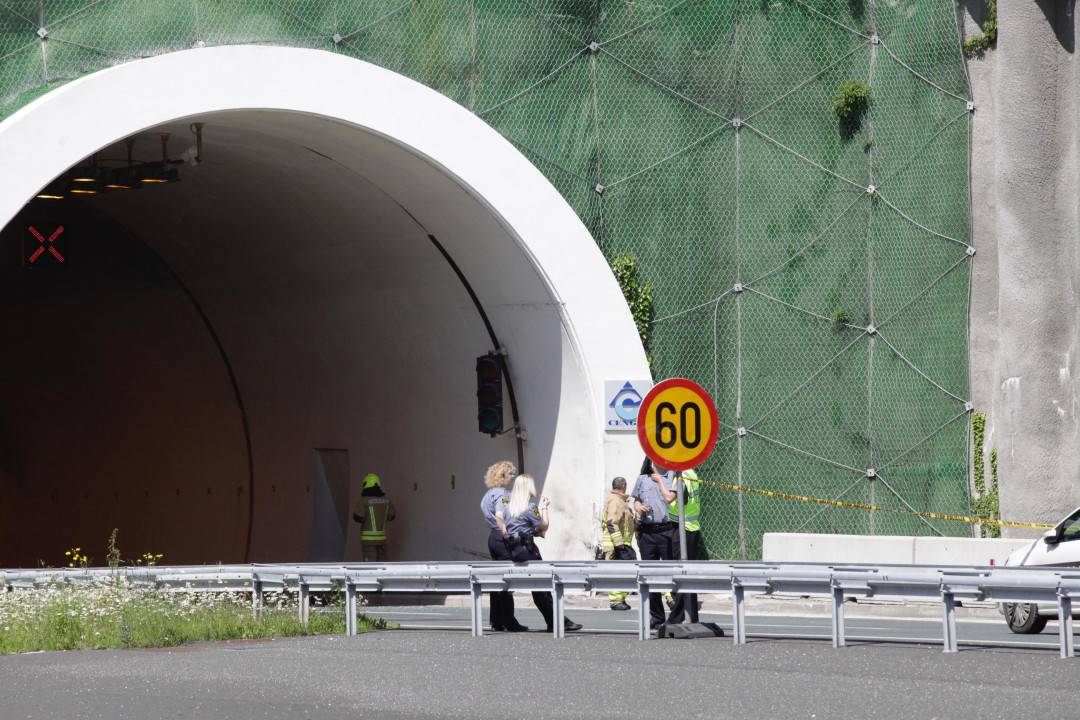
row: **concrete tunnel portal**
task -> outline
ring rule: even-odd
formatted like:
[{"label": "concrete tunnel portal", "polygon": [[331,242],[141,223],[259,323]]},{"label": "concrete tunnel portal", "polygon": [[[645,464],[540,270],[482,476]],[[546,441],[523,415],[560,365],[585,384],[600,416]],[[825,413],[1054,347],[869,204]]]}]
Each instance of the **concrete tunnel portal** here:
[{"label": "concrete tunnel portal", "polygon": [[[474,360],[498,343],[506,350],[524,435],[523,462],[552,498],[560,523],[545,544],[551,556],[584,557],[607,475],[630,472],[636,458],[633,437],[602,431],[602,380],[649,377],[629,314],[596,246],[565,201],[509,143],[450,101],[393,73],[323,52],[276,48],[215,48],[162,56],[101,72],[54,91],[0,125],[0,160],[28,172],[2,181],[3,208],[4,290],[3,412],[0,427],[0,567],[60,562],[64,547],[81,546],[102,563],[106,537],[116,527],[125,556],[161,552],[171,563],[358,560],[358,533],[347,510],[365,472],[379,472],[398,511],[391,560],[483,558],[486,546],[477,507],[486,465],[520,455],[514,431],[492,438],[477,431]],[[179,181],[52,200],[38,197],[89,164],[123,166],[129,138],[136,160],[157,160],[162,132],[174,158],[193,145],[196,126],[203,137],[200,163],[177,164]],[[316,63],[328,83],[338,71],[369,91],[357,104],[405,103],[367,118],[305,105],[305,92],[323,102],[319,85],[283,76],[277,88],[251,82],[251,74],[282,52],[295,64]],[[102,94],[140,95],[129,83],[145,82],[162,100],[143,97],[125,117],[123,104],[92,128],[71,129],[62,119],[87,100],[102,108]],[[190,78],[202,72],[231,87],[185,102],[169,74]],[[19,133],[48,134],[51,121],[62,138],[34,152]],[[474,147],[455,158],[439,149],[466,142]],[[505,427],[514,425],[507,397]]]}]

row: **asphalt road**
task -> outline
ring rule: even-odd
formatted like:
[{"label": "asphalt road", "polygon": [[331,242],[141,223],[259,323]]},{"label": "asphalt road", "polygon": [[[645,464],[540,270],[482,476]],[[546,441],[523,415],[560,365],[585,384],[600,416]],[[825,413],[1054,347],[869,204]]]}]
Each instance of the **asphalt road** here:
[{"label": "asphalt road", "polygon": [[[904,642],[941,645],[942,640],[942,622],[933,618],[852,617],[845,617],[846,636],[849,641]],[[1040,635],[1018,635],[1010,632],[1001,616],[989,619],[958,620],[958,637],[961,644],[1031,649],[1045,648],[1057,652],[1059,647],[1057,622],[1052,620]],[[747,615],[748,635],[752,637],[831,640],[831,618],[821,613],[814,615]],[[470,627],[468,607],[419,606],[415,607],[385,607],[371,608],[367,611],[398,623],[405,629],[455,629],[466,630]],[[585,608],[568,608],[567,615],[584,626],[584,633],[624,634],[637,636],[638,612],[636,606],[632,611],[616,612],[607,609]],[[538,632],[546,625],[539,613],[531,607],[519,607],[516,615],[519,621]],[[701,612],[701,622],[715,622],[730,634],[731,620],[730,614]],[[1080,634],[1080,622],[1074,622],[1074,629]]]},{"label": "asphalt road", "polygon": [[[1050,642],[1047,649],[963,646],[959,654],[944,655],[935,644],[939,623],[881,618],[848,621],[854,635],[869,637],[926,637],[926,644],[855,640],[848,648],[833,649],[827,641],[752,637],[748,645],[736,648],[729,639],[636,641],[631,614],[575,607],[571,615],[592,629],[557,642],[543,632],[493,634],[473,639],[465,630],[467,608],[369,608],[415,629],[359,635],[192,645],[178,649],[45,653],[0,657],[0,719],[217,720],[378,718],[382,720],[479,717],[537,718],[740,718],[975,718],[1064,717],[1074,713],[1080,685],[1080,659],[1059,660],[1049,632],[1037,640]],[[828,638],[827,619],[774,616],[750,617],[751,630]],[[963,622],[960,635],[1003,637],[993,622]],[[520,608],[519,617],[539,628],[540,619],[531,608]],[[457,630],[419,629],[423,625],[456,626]]]}]

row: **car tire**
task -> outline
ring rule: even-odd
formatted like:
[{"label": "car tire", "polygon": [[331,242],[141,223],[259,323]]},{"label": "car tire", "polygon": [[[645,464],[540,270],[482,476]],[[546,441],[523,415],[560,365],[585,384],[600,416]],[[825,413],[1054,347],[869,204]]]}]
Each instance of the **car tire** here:
[{"label": "car tire", "polygon": [[1005,603],[1003,608],[1006,621],[1009,628],[1015,634],[1037,634],[1043,631],[1049,619],[1048,617],[1039,615],[1037,605],[1032,603]]}]

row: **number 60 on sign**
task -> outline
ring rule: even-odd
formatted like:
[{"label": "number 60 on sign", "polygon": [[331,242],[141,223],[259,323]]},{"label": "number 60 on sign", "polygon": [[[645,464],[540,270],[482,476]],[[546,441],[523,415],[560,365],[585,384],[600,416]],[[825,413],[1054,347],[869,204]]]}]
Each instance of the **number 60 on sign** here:
[{"label": "number 60 on sign", "polygon": [[682,378],[673,378],[661,382],[652,388],[641,403],[637,420],[639,442],[646,454],[654,463],[668,470],[682,471],[697,467],[712,453],[717,439],[718,429],[717,411],[711,398],[703,388],[693,381]]}]

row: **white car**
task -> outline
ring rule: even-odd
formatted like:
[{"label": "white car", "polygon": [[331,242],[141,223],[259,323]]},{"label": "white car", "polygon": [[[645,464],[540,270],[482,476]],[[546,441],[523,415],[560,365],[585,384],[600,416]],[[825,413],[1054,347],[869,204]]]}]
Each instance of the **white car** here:
[{"label": "white car", "polygon": [[[1011,553],[1006,561],[1005,566],[1045,566],[1080,567],[1080,507],[1050,530],[1030,544]],[[1042,632],[1049,620],[1058,617],[1058,606],[1051,603],[1002,603],[1000,608],[1012,633],[1031,634]],[[1073,612],[1074,618],[1080,617],[1080,610]]]}]

